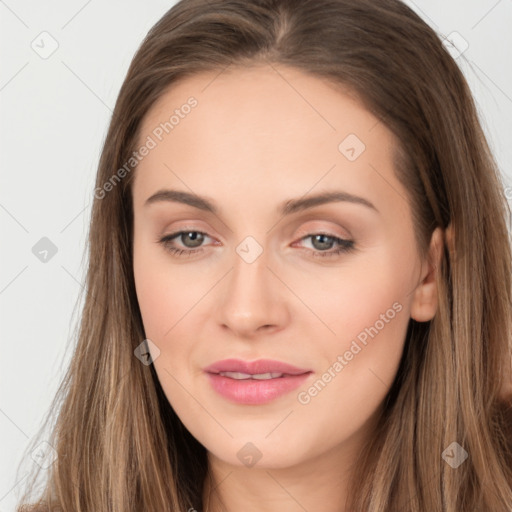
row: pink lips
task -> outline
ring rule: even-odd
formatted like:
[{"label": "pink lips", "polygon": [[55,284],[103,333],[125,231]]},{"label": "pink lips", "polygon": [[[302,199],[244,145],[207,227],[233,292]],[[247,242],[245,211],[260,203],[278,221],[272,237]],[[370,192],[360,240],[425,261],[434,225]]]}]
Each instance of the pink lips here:
[{"label": "pink lips", "polygon": [[[226,359],[212,364],[204,369],[214,390],[224,397],[240,404],[257,405],[266,403],[300,386],[312,372],[306,369],[302,369],[289,364],[274,360],[262,359],[250,362],[237,359]],[[233,372],[249,374],[282,373],[283,376],[264,380],[250,379],[237,379],[225,376],[219,375],[220,372]]]}]

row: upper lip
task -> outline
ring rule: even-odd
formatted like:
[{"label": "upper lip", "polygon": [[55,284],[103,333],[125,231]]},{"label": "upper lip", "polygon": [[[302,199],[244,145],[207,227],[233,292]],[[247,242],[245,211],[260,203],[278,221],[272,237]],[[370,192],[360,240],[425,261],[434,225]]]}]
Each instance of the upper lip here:
[{"label": "upper lip", "polygon": [[238,359],[225,359],[216,362],[204,368],[204,371],[217,374],[221,372],[236,372],[249,374],[253,375],[257,374],[274,373],[281,373],[291,375],[298,375],[310,372],[310,370],[299,368],[290,364],[275,360],[265,359],[261,359],[253,361],[246,361]]}]

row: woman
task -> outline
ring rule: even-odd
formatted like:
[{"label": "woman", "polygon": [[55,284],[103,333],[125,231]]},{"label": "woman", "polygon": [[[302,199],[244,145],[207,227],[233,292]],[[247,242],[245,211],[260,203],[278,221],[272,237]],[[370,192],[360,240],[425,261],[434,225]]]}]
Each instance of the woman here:
[{"label": "woman", "polygon": [[86,298],[77,348],[59,395],[64,399],[49,443],[56,452],[45,493],[31,510],[100,511],[224,510],[411,511],[507,511],[512,508],[511,383],[511,256],[506,203],[500,177],[483,134],[467,83],[435,33],[399,0],[252,0],[183,0],[173,7],[151,30],[135,56],[123,83],[99,164],[91,223]]}]

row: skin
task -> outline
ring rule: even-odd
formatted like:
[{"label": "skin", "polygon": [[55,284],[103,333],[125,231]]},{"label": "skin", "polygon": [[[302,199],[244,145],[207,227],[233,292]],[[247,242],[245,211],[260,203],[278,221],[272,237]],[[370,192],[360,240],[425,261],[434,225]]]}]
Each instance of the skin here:
[{"label": "skin", "polygon": [[[139,162],[132,191],[134,202],[134,277],[145,333],[160,351],[153,364],[168,400],[191,433],[207,448],[211,473],[217,486],[209,504],[209,511],[343,511],[351,468],[371,433],[400,363],[409,318],[428,322],[437,309],[436,266],[441,255],[441,230],[433,232],[428,258],[422,259],[417,249],[408,194],[394,174],[392,155],[396,142],[392,133],[354,98],[315,77],[281,66],[257,66],[196,75],[174,85],[158,101],[143,120],[139,138],[141,142],[193,95],[199,104]],[[224,399],[212,389],[202,368],[229,356],[247,360],[266,358],[284,361],[313,371],[303,386],[264,405],[239,405]],[[298,392],[308,390],[366,328],[372,327],[395,302],[403,307],[307,405],[298,402]],[[341,190],[369,200],[378,211],[352,202],[332,202],[282,217],[277,208],[286,200],[331,190]],[[181,230],[206,232],[201,253],[180,257],[172,254],[157,239]],[[208,197],[220,209],[216,215],[179,202],[161,201],[145,205],[146,199],[161,189],[176,189]],[[337,250],[336,242],[316,243],[311,235],[321,232],[355,242],[355,251],[322,258],[312,254]],[[348,134],[356,134],[367,148],[352,162],[337,148]],[[253,237],[264,252],[249,264],[235,250],[247,236]],[[236,455],[250,441],[263,456],[252,468],[244,465]],[[193,240],[183,235],[169,244],[182,249],[194,249]],[[211,490],[205,483],[205,500]]]}]

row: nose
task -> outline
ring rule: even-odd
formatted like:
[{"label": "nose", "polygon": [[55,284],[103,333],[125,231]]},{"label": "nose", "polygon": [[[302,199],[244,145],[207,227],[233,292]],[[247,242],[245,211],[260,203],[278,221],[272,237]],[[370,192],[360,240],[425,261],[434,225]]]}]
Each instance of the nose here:
[{"label": "nose", "polygon": [[217,318],[223,329],[230,329],[237,337],[251,338],[259,334],[276,332],[284,328],[290,317],[286,296],[286,288],[276,274],[275,270],[269,268],[267,253],[264,251],[255,261],[249,262],[238,254],[234,254],[233,267],[226,277],[217,297]]}]

